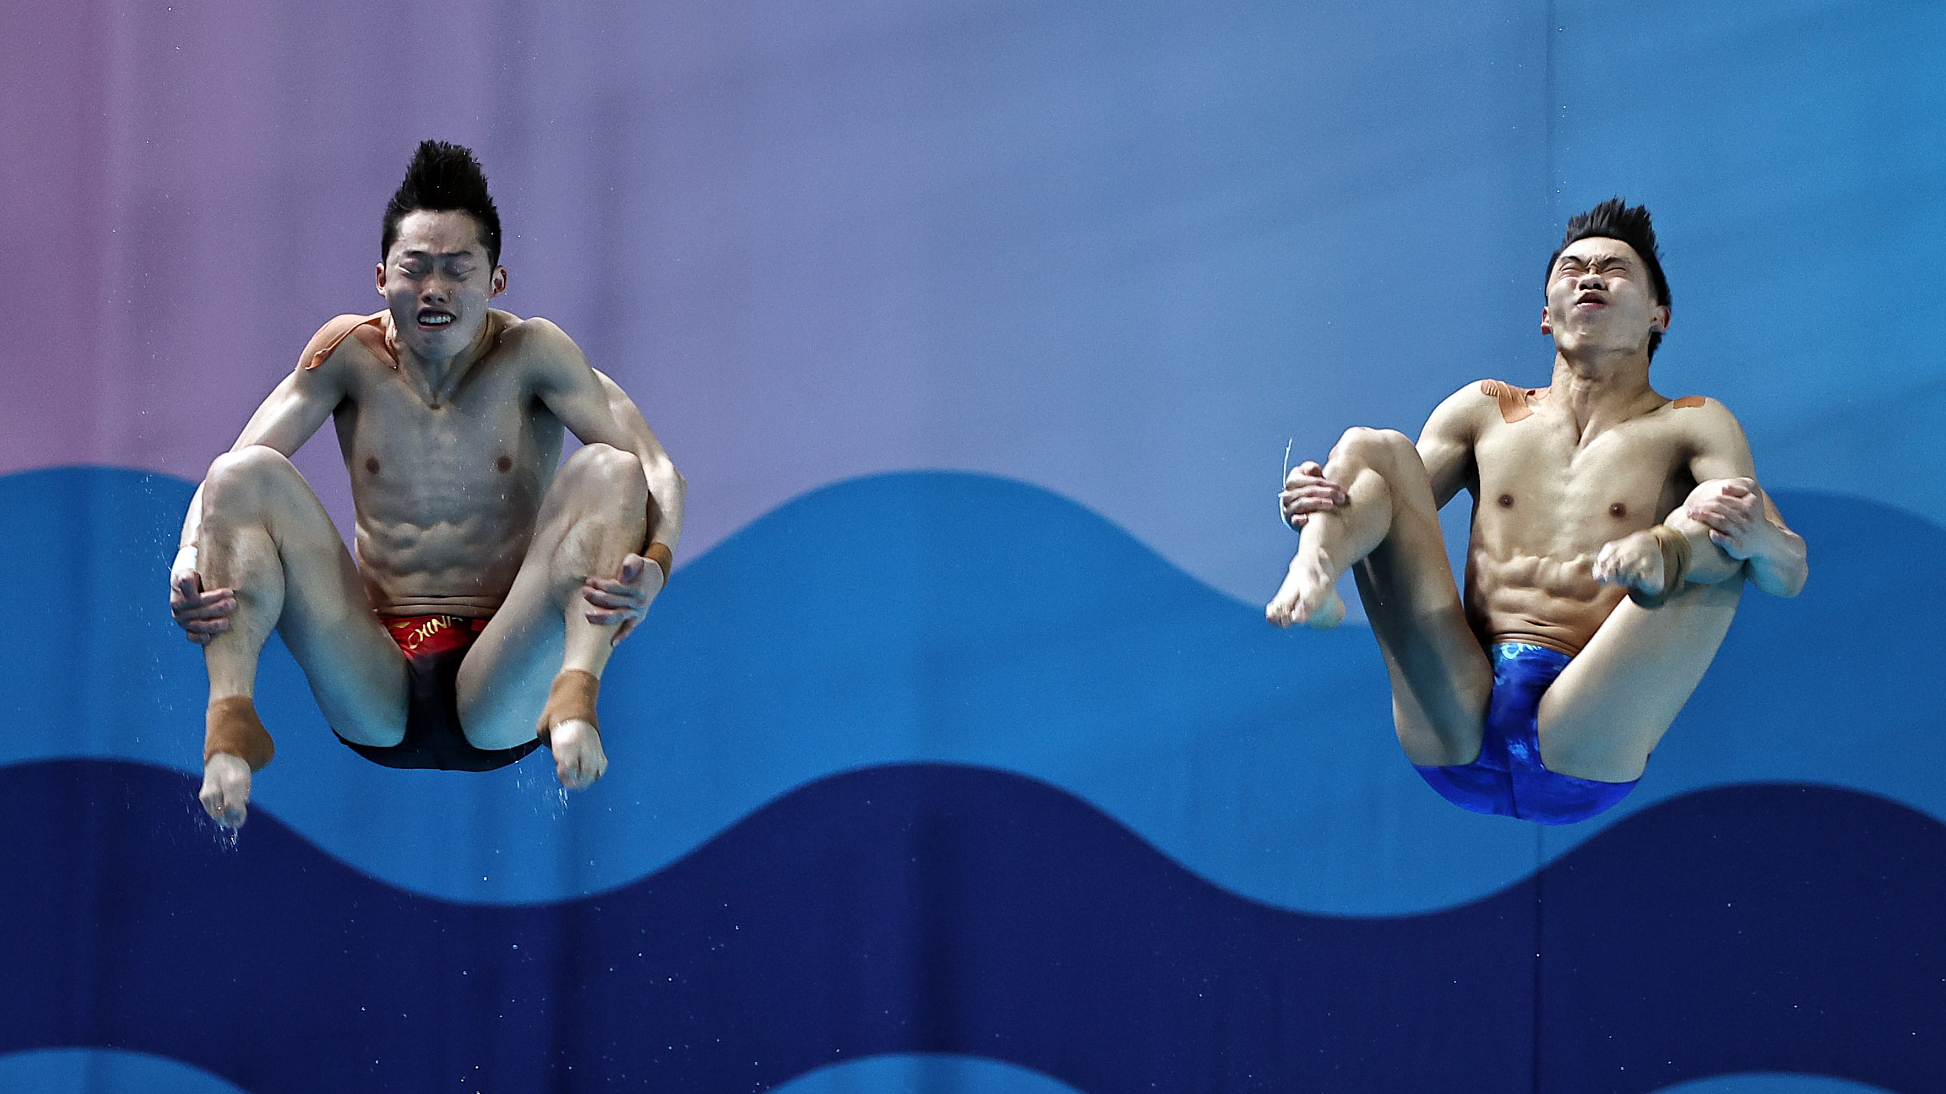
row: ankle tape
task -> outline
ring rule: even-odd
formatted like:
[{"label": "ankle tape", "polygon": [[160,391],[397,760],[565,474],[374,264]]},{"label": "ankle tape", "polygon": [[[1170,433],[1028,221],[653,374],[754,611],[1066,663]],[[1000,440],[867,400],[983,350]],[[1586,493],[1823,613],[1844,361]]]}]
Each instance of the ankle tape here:
[{"label": "ankle tape", "polygon": [[548,698],[537,727],[537,737],[545,744],[549,742],[552,728],[562,722],[572,720],[586,721],[599,732],[596,710],[599,686],[599,679],[585,670],[562,670],[553,681]]},{"label": "ankle tape", "polygon": [[1641,607],[1650,609],[1659,608],[1683,588],[1691,560],[1691,547],[1687,538],[1679,531],[1664,524],[1659,524],[1647,530],[1656,540],[1662,552],[1664,571],[1663,592],[1652,596],[1631,591],[1630,598]]},{"label": "ankle tape", "polygon": [[212,701],[206,713],[205,765],[216,753],[230,753],[244,760],[253,771],[260,770],[270,762],[274,754],[274,742],[261,723],[250,697],[238,696]]}]

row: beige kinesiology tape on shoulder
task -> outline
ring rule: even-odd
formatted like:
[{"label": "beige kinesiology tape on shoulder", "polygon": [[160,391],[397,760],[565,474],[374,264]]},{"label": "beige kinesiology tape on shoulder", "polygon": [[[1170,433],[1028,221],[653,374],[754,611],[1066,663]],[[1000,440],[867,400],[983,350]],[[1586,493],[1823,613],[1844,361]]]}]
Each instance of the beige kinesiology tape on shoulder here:
[{"label": "beige kinesiology tape on shoulder", "polygon": [[205,764],[217,753],[230,753],[244,760],[253,771],[260,770],[272,760],[275,749],[272,739],[262,724],[249,697],[238,696],[214,701],[208,707],[206,718]]},{"label": "beige kinesiology tape on shoulder", "polygon": [[1683,588],[1691,560],[1691,547],[1687,537],[1677,530],[1665,524],[1659,524],[1646,531],[1657,541],[1662,553],[1664,579],[1662,592],[1653,596],[1631,591],[1630,598],[1641,607],[1653,609],[1660,607]]}]

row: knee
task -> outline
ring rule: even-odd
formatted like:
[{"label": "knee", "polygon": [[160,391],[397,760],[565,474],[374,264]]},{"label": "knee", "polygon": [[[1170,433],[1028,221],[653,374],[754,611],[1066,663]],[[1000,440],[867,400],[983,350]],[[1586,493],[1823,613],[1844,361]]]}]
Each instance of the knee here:
[{"label": "knee", "polygon": [[300,476],[288,459],[276,450],[260,445],[251,445],[236,451],[224,453],[213,462],[204,483],[203,500],[205,517],[230,513],[255,511],[262,508],[266,499],[291,479]]},{"label": "knee", "polygon": [[1331,451],[1330,462],[1333,468],[1342,469],[1368,467],[1383,471],[1392,465],[1397,456],[1404,450],[1417,451],[1410,439],[1396,430],[1355,427],[1346,431]]},{"label": "knee", "polygon": [[562,478],[578,491],[586,490],[590,496],[612,501],[634,510],[641,510],[647,501],[647,488],[642,463],[633,453],[605,444],[598,443],[585,446],[570,457],[563,466]]}]

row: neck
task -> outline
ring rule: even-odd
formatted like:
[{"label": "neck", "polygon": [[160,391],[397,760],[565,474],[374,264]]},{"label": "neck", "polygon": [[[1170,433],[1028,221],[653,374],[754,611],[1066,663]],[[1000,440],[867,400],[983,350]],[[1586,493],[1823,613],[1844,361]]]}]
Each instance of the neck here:
[{"label": "neck", "polygon": [[1596,424],[1602,419],[1625,419],[1644,412],[1664,400],[1649,385],[1647,352],[1639,350],[1578,353],[1562,348],[1557,350],[1550,387],[1550,402],[1566,411],[1583,428]]},{"label": "neck", "polygon": [[388,342],[402,371],[422,381],[427,395],[435,407],[449,400],[460,379],[491,350],[497,341],[497,319],[490,311],[475,337],[457,352],[447,357],[439,358],[424,356],[399,339],[388,314]]}]

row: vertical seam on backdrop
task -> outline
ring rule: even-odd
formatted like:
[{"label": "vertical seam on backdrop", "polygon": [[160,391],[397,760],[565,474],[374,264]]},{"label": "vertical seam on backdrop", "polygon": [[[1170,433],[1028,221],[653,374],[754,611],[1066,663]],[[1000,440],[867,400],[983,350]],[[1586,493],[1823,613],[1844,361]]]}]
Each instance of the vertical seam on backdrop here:
[{"label": "vertical seam on backdrop", "polygon": [[[1544,945],[1545,828],[1535,825],[1533,932],[1533,972],[1530,1033],[1531,1052],[1530,1069],[1530,1089],[1533,1094],[1543,1094],[1543,1035]],[[1545,204],[1549,229],[1557,222],[1557,163],[1555,149],[1557,134],[1557,116],[1561,108],[1556,76],[1556,40],[1561,32],[1557,19],[1556,0],[1545,0],[1544,55],[1544,110]]]}]

